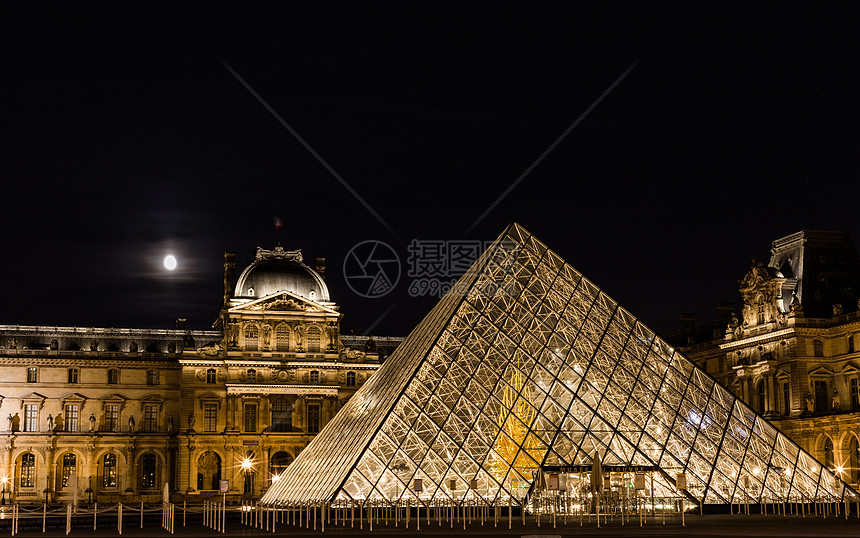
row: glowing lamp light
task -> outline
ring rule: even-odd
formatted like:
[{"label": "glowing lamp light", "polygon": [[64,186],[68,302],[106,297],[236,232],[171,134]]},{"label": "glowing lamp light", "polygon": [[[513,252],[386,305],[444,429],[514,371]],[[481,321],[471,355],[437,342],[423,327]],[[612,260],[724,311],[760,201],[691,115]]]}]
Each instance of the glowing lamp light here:
[{"label": "glowing lamp light", "polygon": [[10,477],[6,476],[2,476],[1,478],[0,476],[0,483],[4,484],[4,485],[10,482]]},{"label": "glowing lamp light", "polygon": [[839,466],[835,468],[836,473],[841,474],[844,472],[844,468],[843,466]]},{"label": "glowing lamp light", "polygon": [[247,471],[251,469],[252,467],[252,463],[250,459],[246,457],[241,462],[241,466],[242,470]]},{"label": "glowing lamp light", "polygon": [[174,255],[170,254],[165,257],[163,263],[164,266],[167,270],[172,271],[176,269],[177,265],[177,261]]},{"label": "glowing lamp light", "polygon": [[759,468],[755,468],[754,470],[753,468],[753,474],[757,476],[759,474],[760,470]]},{"label": "glowing lamp light", "polygon": [[280,477],[281,476],[276,474],[272,476],[272,482],[277,482],[279,479]]}]

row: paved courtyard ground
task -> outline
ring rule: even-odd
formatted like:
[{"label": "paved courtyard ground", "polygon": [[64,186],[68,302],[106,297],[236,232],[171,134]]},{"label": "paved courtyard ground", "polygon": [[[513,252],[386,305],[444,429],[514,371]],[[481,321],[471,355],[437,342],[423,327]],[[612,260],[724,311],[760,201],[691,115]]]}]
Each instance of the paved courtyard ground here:
[{"label": "paved courtyard ground", "polygon": [[[443,537],[460,536],[481,537],[504,536],[553,537],[680,536],[715,537],[743,536],[760,537],[827,537],[860,536],[860,522],[855,515],[848,520],[833,517],[823,518],[782,517],[754,515],[748,516],[712,515],[691,515],[686,517],[686,526],[682,527],[679,517],[666,519],[666,525],[661,525],[658,516],[657,521],[649,520],[646,526],[640,528],[636,520],[622,527],[618,519],[604,524],[598,529],[594,520],[580,527],[578,521],[554,529],[543,521],[540,529],[530,517],[525,527],[515,521],[512,529],[508,530],[506,519],[496,528],[490,523],[468,525],[466,531],[458,524],[452,529],[447,525],[440,527],[434,524],[428,526],[423,521],[420,531],[415,528],[413,518],[407,531],[401,523],[399,527],[376,525],[371,532],[366,524],[364,529],[327,526],[324,534],[319,527],[316,531],[279,524],[275,533],[247,527],[232,518],[228,519],[225,534],[204,527],[196,516],[183,529],[179,519],[173,535],[187,537],[241,536],[340,537],[363,536],[388,536]],[[118,536],[115,519],[105,518],[100,523],[97,531],[92,530],[92,520],[76,519],[69,536]],[[127,520],[121,535],[132,537],[171,536],[160,527],[160,519],[148,518],[140,530],[139,520]],[[42,534],[40,520],[22,520],[19,526],[19,536],[65,536],[65,527],[57,521]],[[0,536],[11,533],[9,521],[0,521]]]}]

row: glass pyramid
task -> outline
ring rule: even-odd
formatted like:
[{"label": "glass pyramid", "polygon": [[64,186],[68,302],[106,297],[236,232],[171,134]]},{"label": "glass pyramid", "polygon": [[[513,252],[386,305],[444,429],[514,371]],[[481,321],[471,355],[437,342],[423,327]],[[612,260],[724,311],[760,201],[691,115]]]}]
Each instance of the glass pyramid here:
[{"label": "glass pyramid", "polygon": [[838,500],[857,494],[816,460],[663,340],[515,222],[501,235],[376,372],[262,497],[264,504],[415,497],[415,479],[421,479],[421,500],[461,499],[471,491],[491,502],[521,499],[542,465],[590,465],[596,452],[604,465],[656,466],[655,493],[673,495],[675,473],[686,473],[688,496],[706,503]]}]

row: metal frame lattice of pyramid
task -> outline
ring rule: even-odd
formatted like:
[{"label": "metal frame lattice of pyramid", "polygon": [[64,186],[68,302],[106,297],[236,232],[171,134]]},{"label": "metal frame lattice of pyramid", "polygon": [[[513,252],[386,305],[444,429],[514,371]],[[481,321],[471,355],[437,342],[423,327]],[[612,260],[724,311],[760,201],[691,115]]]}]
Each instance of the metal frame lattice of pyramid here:
[{"label": "metal frame lattice of pyramid", "polygon": [[472,490],[491,502],[521,499],[532,481],[532,473],[544,465],[589,464],[595,451],[605,465],[646,465],[658,467],[654,493],[673,494],[675,473],[686,472],[688,495],[705,503],[792,500],[840,500],[857,494],[801,448],[653,332],[516,223],[512,223],[297,458],[261,498],[264,504],[413,497],[414,479],[422,479],[422,501],[460,499]]}]

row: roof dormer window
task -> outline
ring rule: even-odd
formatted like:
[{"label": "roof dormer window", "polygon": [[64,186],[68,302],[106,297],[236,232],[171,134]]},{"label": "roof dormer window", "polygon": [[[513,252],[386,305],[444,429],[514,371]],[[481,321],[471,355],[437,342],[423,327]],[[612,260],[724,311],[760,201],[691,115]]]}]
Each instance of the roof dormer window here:
[{"label": "roof dormer window", "polygon": [[253,287],[249,287],[247,292],[248,296],[255,296],[255,291]]}]

